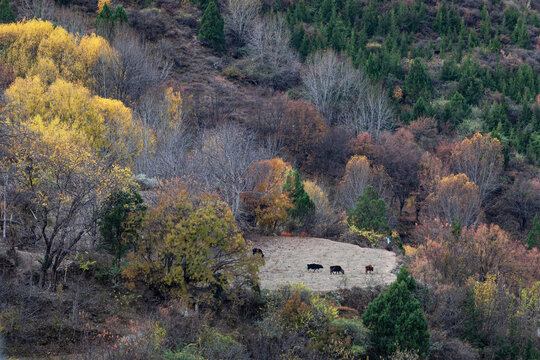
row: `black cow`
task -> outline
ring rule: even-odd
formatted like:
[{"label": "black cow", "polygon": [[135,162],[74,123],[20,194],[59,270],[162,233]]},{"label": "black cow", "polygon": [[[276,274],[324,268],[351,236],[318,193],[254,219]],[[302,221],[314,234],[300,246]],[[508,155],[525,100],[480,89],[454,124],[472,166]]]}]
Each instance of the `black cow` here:
[{"label": "black cow", "polygon": [[254,254],[252,255],[260,254],[263,259],[264,257],[263,251],[259,248],[253,248],[252,253]]},{"label": "black cow", "polygon": [[337,274],[339,273],[344,274],[344,271],[341,266],[337,265],[333,266],[330,266],[330,273],[333,274]]},{"label": "black cow", "polygon": [[374,267],[370,264],[366,266],[365,267],[365,271],[367,275],[369,271],[370,272],[372,273],[374,269]]},{"label": "black cow", "polygon": [[307,264],[307,268],[308,272],[310,270],[314,270],[314,272],[317,270],[325,268],[323,266],[319,264],[311,263],[312,264]]}]

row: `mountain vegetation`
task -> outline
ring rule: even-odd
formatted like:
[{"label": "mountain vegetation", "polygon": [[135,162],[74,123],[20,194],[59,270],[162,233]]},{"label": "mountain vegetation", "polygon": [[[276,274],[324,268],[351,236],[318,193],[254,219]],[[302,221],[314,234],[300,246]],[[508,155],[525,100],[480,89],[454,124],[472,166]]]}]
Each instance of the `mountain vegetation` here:
[{"label": "mountain vegetation", "polygon": [[[417,0],[123,0],[0,0],[0,358],[153,359],[540,359],[540,5],[536,1],[488,0],[421,1]],[[399,262],[396,281],[388,286],[347,287],[348,269],[333,275],[342,279],[339,290],[315,294],[299,281],[273,291],[262,288],[257,274],[271,255],[252,242],[259,234],[298,236],[298,242],[318,237],[396,252]],[[377,268],[364,263],[367,277],[377,277]]]}]

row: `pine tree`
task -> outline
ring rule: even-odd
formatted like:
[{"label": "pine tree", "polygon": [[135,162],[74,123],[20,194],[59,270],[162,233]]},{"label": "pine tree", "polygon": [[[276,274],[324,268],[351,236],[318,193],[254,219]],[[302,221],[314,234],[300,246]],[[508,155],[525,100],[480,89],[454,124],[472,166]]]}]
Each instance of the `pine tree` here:
[{"label": "pine tree", "polygon": [[433,29],[438,33],[442,35],[443,34],[447,34],[447,22],[446,15],[447,13],[446,2],[443,0],[440,5],[437,11],[433,25]]},{"label": "pine tree", "polygon": [[410,120],[414,120],[421,116],[429,116],[428,105],[426,102],[423,97],[420,97],[414,105],[413,107],[412,114],[412,119]]},{"label": "pine tree", "polygon": [[15,21],[16,17],[14,13],[9,0],[1,0],[0,3],[0,24],[10,23]]},{"label": "pine tree", "polygon": [[424,97],[425,99],[429,99],[431,95],[432,89],[432,83],[430,78],[427,72],[426,66],[416,58],[411,65],[410,69],[405,79],[404,89],[406,93],[407,97],[410,102],[416,102],[419,97]]},{"label": "pine tree", "polygon": [[459,93],[463,95],[469,104],[473,105],[477,103],[480,98],[483,94],[484,87],[479,75],[479,70],[477,64],[472,60],[468,57],[463,63],[460,70],[461,74],[458,85],[458,89]]},{"label": "pine tree", "polygon": [[389,286],[381,295],[369,304],[362,318],[363,322],[371,331],[371,339],[375,357],[386,358],[397,350],[409,350],[417,352],[422,357],[426,356],[429,348],[429,334],[426,320],[419,301],[414,296],[413,292],[416,287],[415,281],[403,266],[396,281]]},{"label": "pine tree", "polygon": [[482,36],[483,43],[486,45],[489,45],[491,38],[491,23],[489,14],[486,5],[484,4],[482,9],[481,14],[482,21],[480,27],[480,32]]},{"label": "pine tree", "polygon": [[211,1],[208,5],[201,19],[201,27],[199,33],[199,39],[205,42],[211,47],[216,50],[223,50],[225,45],[224,26],[224,21],[220,14],[215,2]]},{"label": "pine tree", "polygon": [[470,113],[470,108],[465,99],[460,93],[456,91],[449,102],[445,106],[444,110],[445,118],[446,119],[450,129],[453,130],[457,128]]},{"label": "pine tree", "polygon": [[95,22],[96,29],[96,33],[100,35],[109,40],[111,40],[113,35],[114,25],[113,15],[106,1],[101,10],[97,16]]},{"label": "pine tree", "polygon": [[529,233],[526,240],[527,246],[530,250],[536,247],[539,251],[540,249],[540,225],[539,214],[536,214],[533,220],[533,225],[530,232]]},{"label": "pine tree", "polygon": [[128,24],[128,20],[127,15],[123,6],[121,5],[117,5],[114,12],[112,16],[113,21],[115,25],[122,23]]},{"label": "pine tree", "polygon": [[114,255],[116,263],[131,249],[136,239],[137,235],[146,207],[143,203],[143,199],[138,192],[134,190],[128,191],[121,191],[111,194],[104,202],[101,207],[101,214],[98,222],[100,233],[102,237],[102,246]]},{"label": "pine tree", "polygon": [[378,18],[379,14],[376,6],[373,1],[371,1],[362,18],[362,23],[364,24],[364,28],[366,33],[368,37],[371,37],[375,32],[378,26]]},{"label": "pine tree", "polygon": [[296,170],[290,170],[283,188],[283,193],[289,196],[294,206],[294,208],[289,211],[290,216],[295,219],[300,221],[304,220],[306,216],[312,214],[315,209],[315,205],[307,193],[304,188],[303,182],[301,181],[299,172]]},{"label": "pine tree", "polygon": [[475,48],[475,47],[479,46],[479,41],[478,36],[475,30],[473,29],[471,29],[469,33],[469,35],[467,43],[469,49]]},{"label": "pine tree", "polygon": [[512,41],[517,45],[520,47],[527,49],[530,47],[530,40],[528,32],[527,27],[523,18],[520,18],[516,26],[512,35]]},{"label": "pine tree", "polygon": [[319,17],[320,21],[324,23],[328,23],[331,19],[333,11],[333,0],[324,0],[319,10]]},{"label": "pine tree", "polygon": [[344,7],[343,14],[343,19],[345,23],[348,27],[352,27],[354,25],[358,11],[358,7],[355,1],[351,0],[347,0]]},{"label": "pine tree", "polygon": [[450,81],[457,80],[459,77],[459,69],[456,62],[453,58],[452,58],[445,60],[441,69],[440,79],[443,81]]},{"label": "pine tree", "polygon": [[389,230],[388,221],[386,217],[387,207],[385,202],[383,199],[379,198],[373,187],[368,185],[364,189],[363,193],[358,196],[355,208],[349,215],[347,220],[350,225],[353,225],[360,229],[370,230],[382,233],[388,232]]}]

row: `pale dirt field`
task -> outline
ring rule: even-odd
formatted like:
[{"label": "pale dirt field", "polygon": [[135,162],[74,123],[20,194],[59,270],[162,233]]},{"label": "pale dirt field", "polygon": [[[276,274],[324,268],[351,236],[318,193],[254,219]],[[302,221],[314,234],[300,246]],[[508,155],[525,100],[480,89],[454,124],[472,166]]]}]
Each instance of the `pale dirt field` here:
[{"label": "pale dirt field", "polygon": [[[259,275],[262,288],[273,290],[290,283],[302,283],[312,290],[317,291],[329,291],[346,288],[356,287],[367,287],[388,284],[396,280],[396,275],[392,272],[397,266],[397,258],[395,253],[382,249],[362,248],[356,245],[338,242],[320,238],[288,237],[272,236],[274,237],[259,237],[251,239],[253,246],[262,249],[264,254],[265,265],[260,268]],[[345,270],[345,275],[330,275],[330,269],[331,265],[339,265]],[[323,264],[324,268],[316,272],[307,271],[307,263]],[[374,265],[374,272],[366,275],[364,267],[369,264]]]}]

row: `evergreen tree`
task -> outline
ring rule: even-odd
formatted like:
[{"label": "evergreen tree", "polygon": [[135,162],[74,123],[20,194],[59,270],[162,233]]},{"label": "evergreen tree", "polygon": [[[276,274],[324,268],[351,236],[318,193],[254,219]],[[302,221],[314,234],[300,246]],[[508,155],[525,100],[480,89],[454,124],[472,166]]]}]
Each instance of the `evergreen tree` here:
[{"label": "evergreen tree", "polygon": [[304,61],[309,54],[311,50],[311,42],[308,35],[304,32],[304,35],[302,41],[298,50],[302,61]]},{"label": "evergreen tree", "polygon": [[503,14],[503,26],[507,31],[508,33],[512,33],[520,17],[520,14],[518,10],[514,7],[510,6],[510,7],[506,8]]},{"label": "evergreen tree", "polygon": [[498,28],[491,42],[490,43],[490,48],[493,53],[498,54],[502,48],[502,44],[500,40],[499,32]]},{"label": "evergreen tree", "polygon": [[403,266],[396,281],[389,286],[381,295],[369,304],[362,318],[365,325],[370,329],[374,355],[380,358],[387,358],[398,349],[415,351],[422,357],[426,356],[429,348],[429,334],[426,320],[419,301],[414,296],[413,292],[416,287],[414,280]]},{"label": "evergreen tree", "polygon": [[352,27],[355,23],[356,17],[359,10],[357,4],[354,0],[347,0],[343,11],[343,19],[345,23],[348,27]]},{"label": "evergreen tree", "polygon": [[457,128],[470,113],[470,108],[465,99],[458,91],[456,91],[449,102],[445,106],[444,110],[445,118],[448,124],[450,129],[453,130]]},{"label": "evergreen tree", "polygon": [[540,249],[540,225],[539,214],[536,214],[533,220],[533,225],[530,232],[529,233],[526,240],[527,246],[530,250],[536,247],[539,251]]},{"label": "evergreen tree", "polygon": [[201,19],[201,27],[199,33],[199,37],[202,41],[206,42],[209,46],[216,50],[223,50],[225,45],[224,26],[224,21],[220,14],[215,2],[211,1],[208,5]]},{"label": "evergreen tree", "polygon": [[527,27],[523,18],[520,18],[516,26],[512,35],[512,41],[517,45],[520,47],[527,49],[530,47],[530,41],[529,34],[527,28]]},{"label": "evergreen tree", "polygon": [[410,120],[414,120],[421,116],[429,116],[429,104],[425,101],[423,97],[420,97],[414,105],[413,107],[412,114],[412,119]]},{"label": "evergreen tree", "polygon": [[306,216],[312,214],[315,209],[315,205],[307,193],[304,188],[303,182],[301,181],[299,172],[296,170],[290,170],[283,188],[283,193],[289,196],[294,207],[293,209],[289,210],[290,217],[300,221],[304,220]]},{"label": "evergreen tree", "polygon": [[334,3],[333,0],[323,0],[323,1],[319,10],[319,17],[320,21],[324,23],[328,23],[331,20],[333,12],[333,7]]},{"label": "evergreen tree", "polygon": [[115,256],[115,262],[119,262],[122,257],[130,250],[135,242],[144,212],[146,211],[146,207],[143,203],[143,199],[138,192],[133,189],[129,191],[121,191],[113,193],[105,200],[101,207],[101,214],[98,222],[100,233],[102,237],[102,246]]},{"label": "evergreen tree", "polygon": [[353,225],[360,229],[371,230],[377,232],[384,233],[389,231],[388,221],[386,217],[387,207],[385,202],[383,199],[379,198],[372,186],[368,185],[364,189],[363,193],[358,196],[355,208],[349,215],[347,220],[350,225]]},{"label": "evergreen tree", "polygon": [[114,24],[116,25],[122,23],[128,24],[128,20],[127,15],[123,6],[121,5],[117,5],[114,12],[112,16]]},{"label": "evergreen tree", "polygon": [[377,29],[378,25],[378,20],[379,14],[376,6],[374,2],[375,1],[371,1],[362,18],[362,23],[364,24],[364,28],[368,38],[375,34],[375,30]]},{"label": "evergreen tree", "polygon": [[0,3],[0,24],[10,23],[15,21],[16,17],[11,6],[10,0],[1,0]]},{"label": "evergreen tree", "polygon": [[469,33],[468,41],[467,44],[469,49],[474,48],[479,46],[479,41],[478,36],[475,30],[473,29],[471,29]]},{"label": "evergreen tree", "polygon": [[440,79],[443,81],[450,81],[457,80],[459,77],[459,69],[456,62],[453,57],[449,59],[445,60],[441,69]]},{"label": "evergreen tree", "polygon": [[481,13],[481,19],[482,19],[480,27],[480,31],[482,38],[483,42],[485,45],[489,45],[491,38],[491,23],[489,14],[486,6],[484,2],[483,7]]},{"label": "evergreen tree", "polygon": [[464,96],[468,103],[472,105],[477,103],[479,99],[483,96],[483,91],[484,89],[483,84],[480,78],[479,70],[477,64],[472,60],[468,57],[463,63],[461,67],[461,74],[458,85],[458,90],[460,94]]},{"label": "evergreen tree", "polygon": [[96,33],[102,36],[110,41],[113,35],[114,25],[113,15],[106,1],[101,10],[97,16],[95,22],[96,29]]},{"label": "evergreen tree", "polygon": [[427,72],[427,69],[425,65],[416,58],[411,65],[410,69],[405,79],[405,83],[404,87],[407,97],[410,102],[416,102],[419,97],[424,97],[425,99],[429,99],[431,95],[432,89],[432,83],[430,78]]}]

